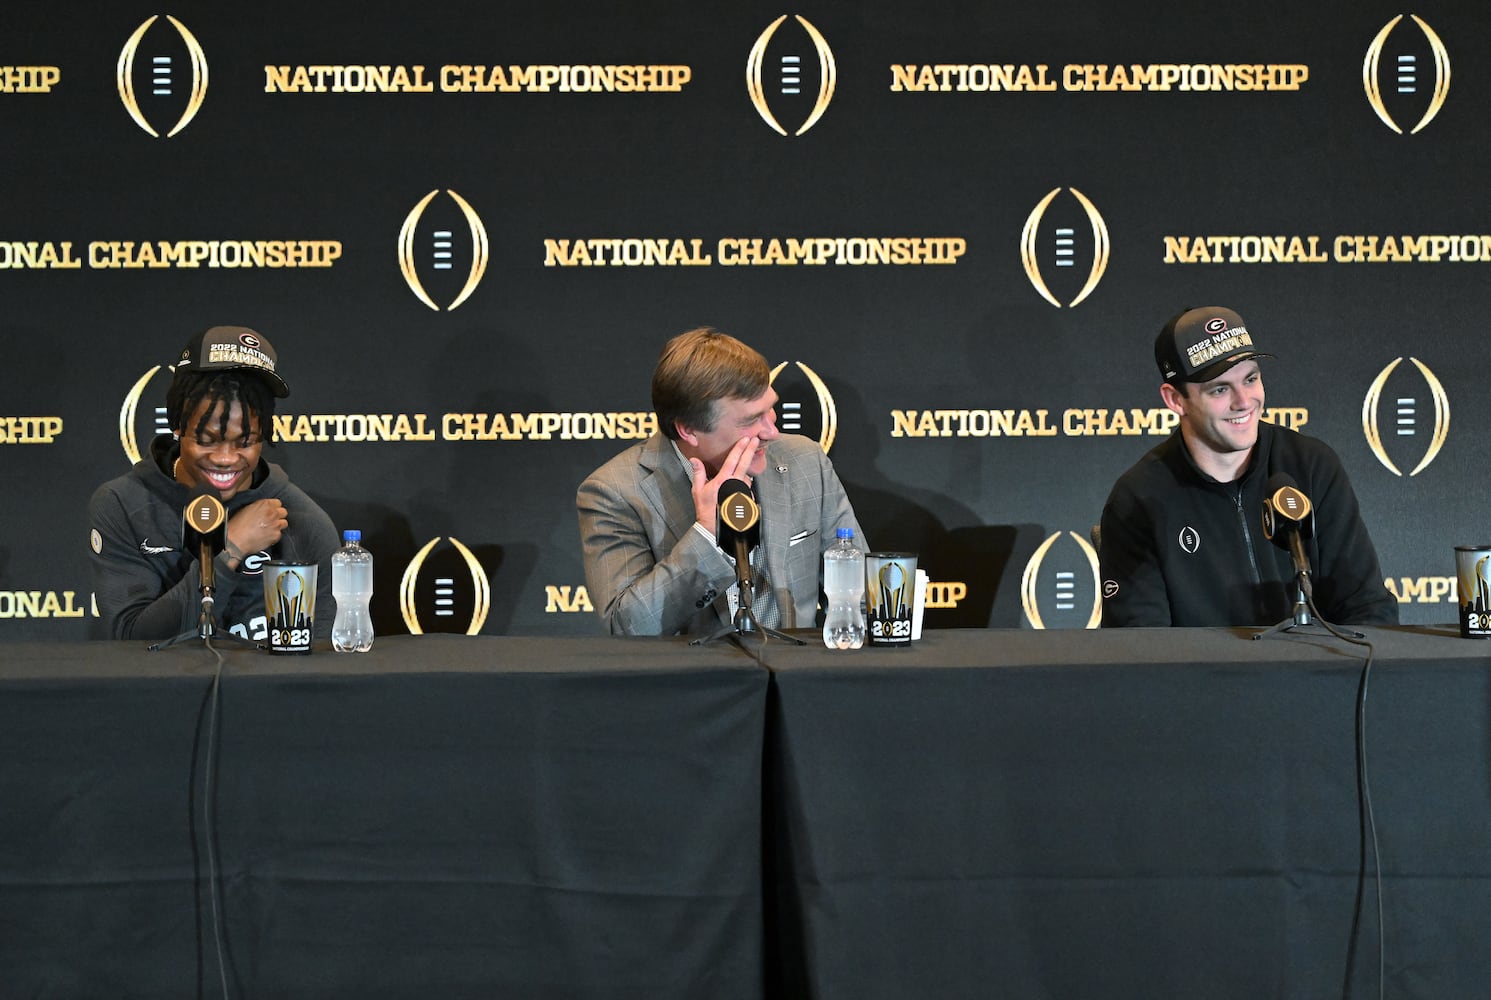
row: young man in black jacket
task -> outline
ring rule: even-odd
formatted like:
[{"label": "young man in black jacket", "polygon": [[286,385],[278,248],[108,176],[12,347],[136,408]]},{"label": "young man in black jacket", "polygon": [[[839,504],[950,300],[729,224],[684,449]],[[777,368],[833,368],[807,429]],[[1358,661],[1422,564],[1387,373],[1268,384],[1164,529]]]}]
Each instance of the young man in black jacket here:
[{"label": "young man in black jacket", "polygon": [[193,337],[181,352],[167,396],[167,415],[172,432],[155,437],[146,456],[127,473],[98,487],[89,505],[93,589],[104,636],[119,639],[166,639],[196,628],[200,612],[200,570],[194,555],[181,545],[184,507],[203,492],[215,493],[227,508],[226,547],[214,560],[215,612],[218,628],[252,640],[268,635],[262,582],[263,564],[273,558],[319,563],[315,624],[316,638],[329,637],[333,619],[330,560],[339,540],[331,518],[289,479],[282,468],[261,458],[271,434],[275,398],[288,396],[288,388],[277,370],[277,353],[264,337],[245,327],[218,326]]},{"label": "young man in black jacket", "polygon": [[1181,417],[1176,431],[1123,475],[1111,491],[1100,522],[1104,626],[1271,626],[1292,616],[1297,589],[1292,555],[1265,537],[1262,514],[1267,483],[1278,474],[1286,474],[1314,506],[1312,525],[1303,540],[1318,614],[1328,622],[1344,624],[1396,624],[1397,603],[1385,587],[1376,552],[1360,514],[1357,500],[1338,456],[1323,442],[1263,421],[1264,389],[1258,359],[1274,356],[1257,350],[1241,317],[1229,308],[1205,307],[1184,311],[1166,323],[1155,343],[1155,355],[1163,380],[1160,391],[1166,406]]}]

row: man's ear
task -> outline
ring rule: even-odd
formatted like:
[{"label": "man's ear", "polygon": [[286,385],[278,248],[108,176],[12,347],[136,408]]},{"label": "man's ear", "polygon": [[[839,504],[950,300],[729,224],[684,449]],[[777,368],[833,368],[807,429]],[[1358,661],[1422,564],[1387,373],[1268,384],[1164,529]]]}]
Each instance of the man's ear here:
[{"label": "man's ear", "polygon": [[1161,383],[1160,390],[1162,400],[1169,409],[1178,414],[1184,416],[1186,412],[1188,401],[1184,391],[1169,383]]},{"label": "man's ear", "polygon": [[675,421],[674,426],[675,431],[679,440],[691,446],[697,447],[698,443],[698,435],[696,431],[686,425],[681,421]]}]

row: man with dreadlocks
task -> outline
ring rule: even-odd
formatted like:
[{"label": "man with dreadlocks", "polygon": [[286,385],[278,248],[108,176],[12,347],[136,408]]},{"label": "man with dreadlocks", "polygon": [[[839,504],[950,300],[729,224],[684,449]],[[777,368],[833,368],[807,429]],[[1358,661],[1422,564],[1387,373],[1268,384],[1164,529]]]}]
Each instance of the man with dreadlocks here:
[{"label": "man with dreadlocks", "polygon": [[152,440],[149,455],[124,475],[100,486],[90,501],[92,576],[98,615],[109,638],[164,639],[195,629],[200,611],[200,569],[192,554],[181,547],[184,507],[203,492],[216,493],[227,509],[225,550],[215,558],[215,610],[219,628],[254,640],[267,634],[261,567],[272,558],[319,563],[315,637],[328,638],[333,620],[330,561],[339,539],[330,517],[289,479],[282,468],[260,458],[271,433],[275,398],[288,396],[288,388],[277,371],[277,353],[264,337],[245,327],[217,326],[193,337],[182,351],[166,399],[170,432]]}]

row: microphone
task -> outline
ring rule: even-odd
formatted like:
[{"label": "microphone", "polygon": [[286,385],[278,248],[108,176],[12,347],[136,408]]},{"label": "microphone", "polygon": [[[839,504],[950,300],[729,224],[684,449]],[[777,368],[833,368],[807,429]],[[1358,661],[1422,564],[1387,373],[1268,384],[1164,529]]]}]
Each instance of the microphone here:
[{"label": "microphone", "polygon": [[215,586],[215,555],[224,549],[226,542],[226,511],[220,499],[213,493],[204,492],[192,500],[183,510],[183,547],[194,554],[200,564],[203,623],[210,629],[212,618],[211,611]]},{"label": "microphone", "polygon": [[1293,479],[1287,473],[1275,472],[1266,483],[1263,507],[1263,529],[1265,536],[1276,545],[1290,552],[1301,590],[1308,597],[1313,597],[1309,565],[1301,539],[1311,533],[1313,526],[1313,508],[1309,499],[1302,493]]},{"label": "microphone", "polygon": [[741,631],[750,631],[752,598],[751,571],[749,555],[759,542],[760,510],[750,486],[741,480],[731,478],[722,483],[717,494],[719,515],[717,537],[719,546],[734,556],[740,600],[737,623]]}]

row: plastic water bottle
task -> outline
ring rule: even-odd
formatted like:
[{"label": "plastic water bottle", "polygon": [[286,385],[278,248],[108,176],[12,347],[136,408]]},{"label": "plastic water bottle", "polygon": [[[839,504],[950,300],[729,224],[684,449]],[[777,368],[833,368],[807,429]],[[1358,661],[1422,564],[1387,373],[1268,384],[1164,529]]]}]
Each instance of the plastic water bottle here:
[{"label": "plastic water bottle", "polygon": [[863,602],[865,587],[865,555],[854,543],[853,528],[840,527],[836,533],[837,541],[823,554],[824,587],[827,600],[827,612],[823,632],[825,646],[831,649],[857,649],[863,646],[866,630]]},{"label": "plastic water bottle", "polygon": [[360,543],[362,534],[357,530],[345,530],[343,534],[344,544],[332,556],[332,581],[336,610],[332,634],[333,649],[340,652],[366,652],[373,645],[374,633],[369,608],[373,587],[373,557]]}]

